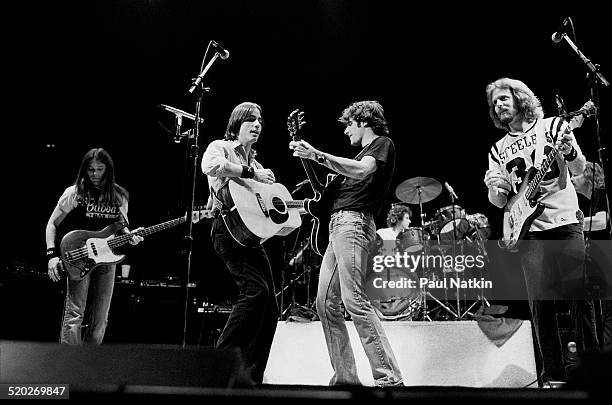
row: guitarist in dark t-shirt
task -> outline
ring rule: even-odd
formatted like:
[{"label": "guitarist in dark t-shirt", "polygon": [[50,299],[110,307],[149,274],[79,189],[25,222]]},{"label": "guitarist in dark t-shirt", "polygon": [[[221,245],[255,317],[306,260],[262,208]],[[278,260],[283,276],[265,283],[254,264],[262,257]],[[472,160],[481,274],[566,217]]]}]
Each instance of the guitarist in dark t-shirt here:
[{"label": "guitarist in dark t-shirt", "polygon": [[352,104],[344,110],[340,120],[346,126],[344,134],[350,138],[351,145],[363,147],[361,151],[354,159],[335,156],[321,151],[304,141],[293,141],[289,144],[296,157],[313,160],[337,173],[336,187],[328,193],[332,200],[329,242],[321,265],[316,303],[334,373],[329,385],[361,384],[357,374],[355,360],[341,307],[345,307],[352,319],[370,363],[375,384],[380,387],[403,385],[401,372],[381,323],[365,291],[365,281],[368,246],[375,241],[374,216],[379,213],[383,200],[387,197],[395,167],[395,146],[390,138],[382,106],[377,101],[360,101]]},{"label": "guitarist in dark t-shirt", "polygon": [[[48,275],[50,279],[56,282],[61,280],[64,267],[60,259],[61,255],[58,242],[66,232],[81,229],[96,231],[112,223],[117,223],[118,232],[129,235],[130,231],[127,226],[128,194],[126,190],[115,182],[114,163],[109,153],[101,148],[93,148],[86,153],[82,160],[75,183],[64,191],[48,220],[45,235],[47,245]],[[73,279],[66,277],[67,288],[60,334],[60,343],[78,345],[84,343],[101,344],[104,338],[113,291],[116,265],[112,264],[103,264],[96,267],[81,279]],[[144,240],[142,236],[135,234],[129,238],[131,244],[137,244]],[[86,306],[88,311],[87,327],[82,334],[81,329],[85,320]]]}]

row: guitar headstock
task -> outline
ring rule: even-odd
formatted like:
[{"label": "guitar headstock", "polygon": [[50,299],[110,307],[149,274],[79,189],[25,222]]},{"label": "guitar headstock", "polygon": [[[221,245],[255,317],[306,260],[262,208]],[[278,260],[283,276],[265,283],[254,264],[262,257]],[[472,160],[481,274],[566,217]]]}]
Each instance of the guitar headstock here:
[{"label": "guitar headstock", "polygon": [[306,123],[304,120],[304,112],[298,109],[293,110],[287,118],[287,124],[288,130],[292,138],[292,140],[296,141],[300,140],[299,132]]},{"label": "guitar headstock", "polygon": [[596,112],[596,108],[592,100],[588,100],[577,112],[580,113],[571,118],[569,124],[569,128],[573,129],[581,127],[585,118],[595,114]]}]

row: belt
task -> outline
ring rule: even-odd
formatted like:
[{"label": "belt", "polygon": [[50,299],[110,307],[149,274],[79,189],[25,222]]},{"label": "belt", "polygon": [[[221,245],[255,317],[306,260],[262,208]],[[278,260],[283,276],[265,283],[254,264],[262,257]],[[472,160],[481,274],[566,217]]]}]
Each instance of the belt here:
[{"label": "belt", "polygon": [[362,218],[366,218],[371,217],[374,215],[367,211],[353,210],[349,210],[339,209],[341,210],[334,211],[332,214],[332,215],[341,213],[345,212],[350,213],[355,213],[361,215]]}]

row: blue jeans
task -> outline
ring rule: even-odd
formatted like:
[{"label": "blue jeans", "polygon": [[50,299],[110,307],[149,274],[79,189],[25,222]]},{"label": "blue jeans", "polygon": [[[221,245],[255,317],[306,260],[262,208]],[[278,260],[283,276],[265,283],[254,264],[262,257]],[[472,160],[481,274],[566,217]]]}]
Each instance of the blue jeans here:
[{"label": "blue jeans", "polygon": [[527,233],[520,249],[521,263],[525,279],[536,340],[536,353],[541,361],[542,369],[541,375],[544,380],[559,380],[563,381],[567,379],[566,370],[570,364],[565,364],[562,344],[557,321],[557,306],[555,301],[562,300],[567,301],[570,306],[574,338],[579,351],[597,348],[597,339],[592,301],[587,300],[586,291],[580,291],[580,283],[584,269],[585,253],[585,246],[581,224],[571,224],[544,231]]},{"label": "blue jeans", "polygon": [[[108,320],[108,316],[113,292],[116,265],[101,265],[93,270],[80,281],[67,279],[67,288],[62,325],[60,333],[60,342],[66,344],[78,345],[85,343],[102,344]],[[85,331],[82,337],[81,333],[89,293],[91,294]]]},{"label": "blue jeans", "polygon": [[371,215],[353,211],[338,211],[332,215],[330,223],[330,240],[321,264],[316,304],[318,313],[322,326],[334,374],[329,385],[353,384],[360,385],[357,373],[354,355],[350,343],[349,336],[342,310],[343,305],[351,316],[370,364],[375,382],[379,386],[402,384],[401,372],[379,318],[365,292],[365,281],[368,247],[375,239],[375,225]]}]

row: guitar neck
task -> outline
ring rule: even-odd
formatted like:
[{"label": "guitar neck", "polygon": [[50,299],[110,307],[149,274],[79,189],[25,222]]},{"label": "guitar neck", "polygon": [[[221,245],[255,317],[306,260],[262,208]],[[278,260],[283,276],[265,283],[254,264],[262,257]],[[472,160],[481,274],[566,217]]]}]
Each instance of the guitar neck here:
[{"label": "guitar neck", "polygon": [[159,224],[148,227],[138,231],[127,234],[121,235],[110,239],[108,243],[109,247],[114,248],[124,245],[130,241],[134,235],[144,236],[152,234],[181,224],[186,221],[185,217],[181,217]]},{"label": "guitar neck", "polygon": [[546,158],[543,162],[541,167],[536,174],[530,183],[526,194],[530,199],[538,188],[542,180],[547,172],[554,161],[558,152],[556,148],[554,147],[549,153]]},{"label": "guitar neck", "polygon": [[[558,150],[556,146],[553,146],[551,151],[547,154],[546,158],[543,162],[541,167],[536,174],[529,184],[526,195],[529,198],[533,198],[542,180],[551,166],[555,160],[558,153]],[[572,131],[572,126],[570,123],[558,137],[561,137],[568,134]]]},{"label": "guitar neck", "polygon": [[[302,164],[304,168],[307,175],[309,181],[315,191],[319,193],[322,193],[325,187],[319,180],[314,169],[310,160],[304,158],[300,158]],[[300,136],[293,136],[293,141],[300,141]]]},{"label": "guitar neck", "polygon": [[291,208],[295,209],[304,208],[304,200],[286,200],[285,203],[287,207],[287,208]]}]

